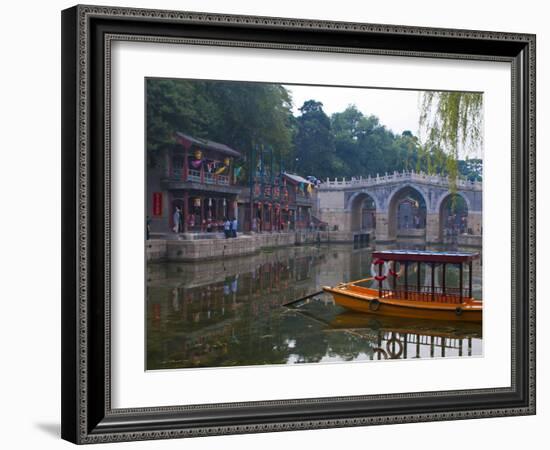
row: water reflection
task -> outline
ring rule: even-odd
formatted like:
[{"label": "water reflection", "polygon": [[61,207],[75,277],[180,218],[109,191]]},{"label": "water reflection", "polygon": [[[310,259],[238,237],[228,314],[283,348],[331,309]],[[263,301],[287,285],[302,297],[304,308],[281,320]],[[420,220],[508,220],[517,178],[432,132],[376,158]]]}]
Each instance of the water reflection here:
[{"label": "water reflection", "polygon": [[[419,358],[480,355],[482,338],[480,326],[396,320],[351,313],[334,304],[329,296],[320,295],[293,308],[282,307],[285,303],[318,291],[320,286],[361,278],[370,273],[371,249],[333,245],[285,248],[241,258],[191,264],[179,263],[148,264],[147,335],[147,369],[235,366],[369,360],[400,358]],[[474,293],[481,294],[481,268],[478,262],[474,267]]]},{"label": "water reflection", "polygon": [[469,356],[481,354],[482,325],[475,323],[464,323],[457,328],[456,324],[426,320],[422,321],[403,318],[369,317],[368,315],[346,312],[337,316],[330,325],[333,330],[345,330],[351,332],[361,333],[367,329],[376,333],[376,345],[372,359],[402,359],[436,357]]}]

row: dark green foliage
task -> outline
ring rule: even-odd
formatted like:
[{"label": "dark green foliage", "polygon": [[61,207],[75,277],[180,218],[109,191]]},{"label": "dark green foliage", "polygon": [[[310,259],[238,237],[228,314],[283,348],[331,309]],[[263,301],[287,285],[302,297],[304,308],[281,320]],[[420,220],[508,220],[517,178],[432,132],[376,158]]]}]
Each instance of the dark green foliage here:
[{"label": "dark green foliage", "polygon": [[471,181],[482,181],[483,173],[482,171],[483,167],[483,163],[481,159],[467,159],[458,161],[458,170],[460,175]]},{"label": "dark green foliage", "polygon": [[374,176],[395,171],[412,170],[432,173],[447,174],[448,156],[435,146],[430,150],[421,146],[416,136],[409,130],[405,130],[401,135],[395,134],[380,123],[377,117],[364,115],[352,104],[344,112],[332,114],[331,122],[335,143],[335,154],[338,170],[331,176]]},{"label": "dark green foliage", "polygon": [[174,144],[174,135],[177,130],[195,137],[203,138],[226,144],[240,152],[246,157],[252,148],[264,145],[276,148],[279,155],[288,159],[292,143],[291,109],[291,100],[289,94],[283,86],[271,84],[217,81],[160,79],[148,79],[147,84],[147,149],[150,163],[155,163],[158,150]]},{"label": "dark green foliage", "polygon": [[374,115],[365,115],[353,105],[329,117],[323,110],[323,104],[315,100],[307,100],[300,109],[300,115],[294,117],[291,112],[292,100],[289,92],[282,85],[244,82],[161,79],[147,79],[147,150],[149,165],[159,164],[160,159],[156,157],[161,149],[174,145],[174,134],[178,131],[194,136],[223,143],[241,152],[243,159],[236,164],[242,167],[238,178],[243,182],[249,179],[249,163],[258,168],[260,161],[264,171],[272,166],[275,173],[282,169],[319,178],[374,176],[395,171],[412,170],[443,174],[458,173],[470,179],[481,179],[481,160],[456,161],[454,155],[444,151],[432,141],[423,147],[416,136],[408,130],[399,135],[389,130]]},{"label": "dark green foliage", "polygon": [[329,117],[325,114],[322,108],[322,103],[313,100],[309,100],[304,103],[300,110],[302,114],[297,119],[296,133],[294,142],[295,150],[295,162],[293,170],[304,175],[313,175],[319,178],[325,178],[334,173],[336,164],[334,141]]}]

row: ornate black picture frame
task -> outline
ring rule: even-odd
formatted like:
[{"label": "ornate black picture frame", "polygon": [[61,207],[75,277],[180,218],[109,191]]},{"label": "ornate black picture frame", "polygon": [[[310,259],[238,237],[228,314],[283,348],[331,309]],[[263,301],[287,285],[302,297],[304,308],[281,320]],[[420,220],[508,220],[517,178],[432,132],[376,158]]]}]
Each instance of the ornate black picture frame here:
[{"label": "ornate black picture frame", "polygon": [[[78,444],[228,434],[522,415],[535,414],[535,35],[525,34],[320,21],[88,6],[77,6],[62,11],[62,438]],[[356,53],[509,62],[512,67],[512,286],[512,350],[511,387],[501,388],[360,396],[127,409],[111,408],[110,300],[110,212],[110,45],[115,40],[138,40],[146,42],[176,43],[182,39],[199,43],[214,42],[218,45]]]}]

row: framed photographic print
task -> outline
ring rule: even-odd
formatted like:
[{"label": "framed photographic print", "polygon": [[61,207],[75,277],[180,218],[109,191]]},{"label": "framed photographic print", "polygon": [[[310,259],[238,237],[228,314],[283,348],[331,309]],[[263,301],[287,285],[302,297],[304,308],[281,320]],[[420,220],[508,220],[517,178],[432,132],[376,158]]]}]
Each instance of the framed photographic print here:
[{"label": "framed photographic print", "polygon": [[535,414],[535,35],[88,6],[76,6],[62,12],[62,184],[63,188],[62,397],[62,437],[76,444]]}]

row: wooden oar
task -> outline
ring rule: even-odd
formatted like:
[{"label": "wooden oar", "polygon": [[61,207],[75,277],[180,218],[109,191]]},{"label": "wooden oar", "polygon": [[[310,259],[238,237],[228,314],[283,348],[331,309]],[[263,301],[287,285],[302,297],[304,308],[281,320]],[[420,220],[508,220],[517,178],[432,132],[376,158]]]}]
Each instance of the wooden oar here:
[{"label": "wooden oar", "polygon": [[286,303],[281,306],[288,306],[296,303],[310,298],[323,293],[323,290],[316,292],[294,300]]},{"label": "wooden oar", "polygon": [[353,285],[364,282],[370,281],[374,279],[374,277],[369,277],[364,279],[349,281],[351,282],[342,282],[335,286],[335,288],[341,288],[346,286]]}]

